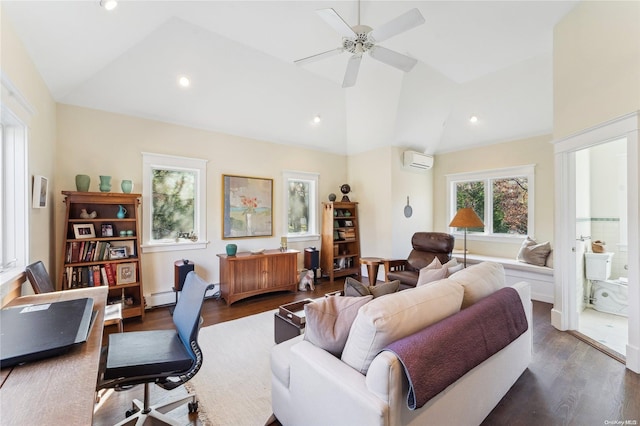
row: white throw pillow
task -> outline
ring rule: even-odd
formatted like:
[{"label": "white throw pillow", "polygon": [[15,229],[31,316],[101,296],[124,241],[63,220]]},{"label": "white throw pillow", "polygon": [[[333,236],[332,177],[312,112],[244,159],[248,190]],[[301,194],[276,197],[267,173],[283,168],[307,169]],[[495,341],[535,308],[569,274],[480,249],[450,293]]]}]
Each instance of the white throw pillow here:
[{"label": "white throw pillow", "polygon": [[446,277],[446,270],[442,272],[442,265],[439,258],[435,257],[431,263],[425,267],[421,268],[419,272],[418,280],[416,286],[420,286],[428,283],[442,279]]},{"label": "white throw pillow", "polygon": [[428,285],[414,288],[391,294],[375,299],[361,307],[351,328],[341,358],[343,362],[365,375],[371,363],[378,353],[390,343],[414,333],[459,311],[464,293],[463,288],[458,284],[449,280],[441,280]]},{"label": "white throw pillow", "polygon": [[478,264],[468,267],[450,276],[448,280],[460,284],[464,289],[464,298],[462,304],[462,310],[481,299],[491,294],[497,290],[505,286],[505,274],[503,265],[495,262],[483,262]]},{"label": "white throw pillow", "polygon": [[420,269],[418,280],[416,286],[420,286],[436,281],[446,278],[447,272],[447,268],[442,267],[438,269],[428,269],[428,267]]},{"label": "white throw pillow", "polygon": [[446,268],[447,272],[446,273],[446,277],[448,277],[456,272],[462,270],[464,265],[458,263],[457,258],[453,258],[443,265],[443,268]]}]

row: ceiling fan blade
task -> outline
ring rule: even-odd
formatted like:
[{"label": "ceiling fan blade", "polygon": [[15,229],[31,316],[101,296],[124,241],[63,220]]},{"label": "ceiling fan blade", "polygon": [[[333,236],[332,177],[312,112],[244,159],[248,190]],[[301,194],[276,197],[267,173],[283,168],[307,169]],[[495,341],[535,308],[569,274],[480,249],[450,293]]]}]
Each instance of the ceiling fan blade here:
[{"label": "ceiling fan blade", "polygon": [[372,57],[377,60],[394,67],[406,72],[410,71],[416,64],[417,60],[408,56],[401,54],[389,49],[379,46],[374,46],[369,52]]},{"label": "ceiling fan blade", "polygon": [[425,19],[417,8],[414,8],[379,27],[375,29],[368,34],[369,38],[376,42],[381,42],[401,33],[425,23]]},{"label": "ceiling fan blade", "polygon": [[338,32],[341,36],[346,37],[353,38],[357,37],[356,33],[352,29],[333,8],[329,8],[325,9],[320,9],[315,12],[327,23]]},{"label": "ceiling fan blade", "polygon": [[349,60],[345,74],[342,87],[345,88],[354,86],[357,78],[360,65],[362,57],[362,55],[353,55]]},{"label": "ceiling fan blade", "polygon": [[293,61],[297,65],[302,65],[310,63],[329,57],[342,53],[345,50],[342,48],[337,48],[331,50],[314,55],[297,60]]}]

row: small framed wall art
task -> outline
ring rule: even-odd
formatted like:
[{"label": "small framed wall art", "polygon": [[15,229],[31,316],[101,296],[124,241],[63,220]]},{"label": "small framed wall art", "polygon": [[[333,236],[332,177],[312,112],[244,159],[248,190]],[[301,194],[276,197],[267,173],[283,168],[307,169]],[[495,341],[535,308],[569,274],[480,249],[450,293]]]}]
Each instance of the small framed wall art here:
[{"label": "small framed wall art", "polygon": [[238,176],[223,175],[223,239],[255,237],[267,237],[273,235],[273,179]]},{"label": "small framed wall art", "polygon": [[33,182],[33,193],[32,208],[47,208],[48,190],[48,179],[43,176],[35,175]]}]

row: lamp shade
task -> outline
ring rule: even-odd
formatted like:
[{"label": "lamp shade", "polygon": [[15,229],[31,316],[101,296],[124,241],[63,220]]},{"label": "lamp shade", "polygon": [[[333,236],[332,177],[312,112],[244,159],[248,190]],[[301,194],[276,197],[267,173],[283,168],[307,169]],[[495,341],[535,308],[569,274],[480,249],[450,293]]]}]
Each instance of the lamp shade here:
[{"label": "lamp shade", "polygon": [[458,210],[455,216],[449,225],[450,227],[463,228],[468,228],[483,227],[484,225],[482,221],[475,212],[472,208],[463,208]]}]

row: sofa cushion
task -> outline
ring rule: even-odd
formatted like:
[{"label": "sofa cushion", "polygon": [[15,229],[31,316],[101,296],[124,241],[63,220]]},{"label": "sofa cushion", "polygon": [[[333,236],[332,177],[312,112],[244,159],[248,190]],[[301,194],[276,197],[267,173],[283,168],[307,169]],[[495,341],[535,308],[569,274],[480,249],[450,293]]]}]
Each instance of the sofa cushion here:
[{"label": "sofa cushion", "polygon": [[377,284],[374,286],[369,286],[351,277],[345,278],[344,296],[350,296],[354,297],[371,295],[375,298],[387,294],[393,293],[398,291],[401,282],[397,280]]},{"label": "sofa cushion", "polygon": [[464,293],[463,288],[458,284],[449,280],[441,280],[428,285],[414,288],[388,295],[382,298],[375,299],[360,308],[347,339],[341,359],[348,365],[365,375],[372,360],[385,346],[394,341],[411,334],[459,311]]},{"label": "sofa cushion", "polygon": [[551,247],[549,242],[539,243],[527,236],[522,245],[516,259],[521,262],[527,263],[539,266],[545,266],[547,262],[547,259],[551,251]]},{"label": "sofa cushion", "polygon": [[304,308],[306,321],[304,339],[323,349],[337,357],[341,355],[351,327],[360,307],[372,300],[373,296],[369,295],[367,296],[357,297],[335,296],[323,298],[310,303],[305,304]]},{"label": "sofa cushion", "polygon": [[497,290],[505,286],[505,274],[503,265],[495,262],[482,262],[457,272],[447,279],[457,283],[464,288],[464,297],[462,303],[462,310],[481,299],[491,294]]}]

